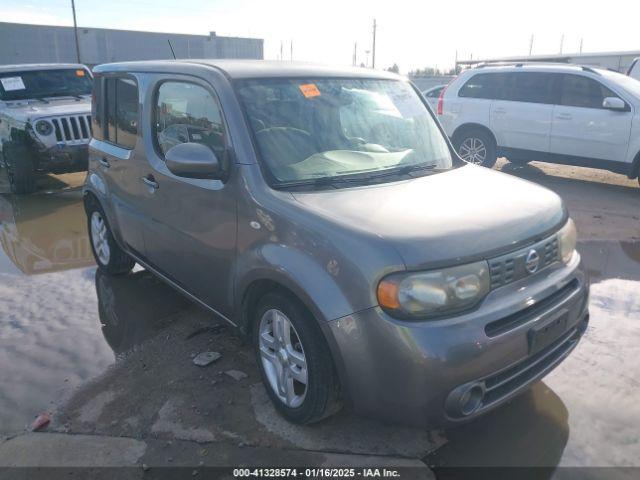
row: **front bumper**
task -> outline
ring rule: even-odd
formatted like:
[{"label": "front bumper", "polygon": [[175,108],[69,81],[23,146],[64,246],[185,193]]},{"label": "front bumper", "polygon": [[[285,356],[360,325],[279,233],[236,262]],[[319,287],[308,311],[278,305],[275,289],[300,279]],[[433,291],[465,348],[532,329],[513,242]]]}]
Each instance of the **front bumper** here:
[{"label": "front bumper", "polygon": [[[329,322],[328,337],[346,395],[358,413],[397,422],[415,425],[446,426],[466,421],[488,411],[505,402],[551,371],[573,350],[584,332],[588,321],[588,279],[580,264],[580,257],[577,252],[568,265],[555,264],[535,275],[496,289],[490,293],[476,310],[453,318],[433,321],[410,322],[393,319],[378,306]],[[557,322],[556,318],[562,318],[562,323],[542,345],[531,346],[531,329]],[[482,399],[471,412],[459,408],[465,393],[474,386],[474,395],[482,391]]]},{"label": "front bumper", "polygon": [[66,145],[60,144],[50,148],[43,148],[38,150],[35,161],[35,169],[40,172],[55,173],[67,173],[81,171],[86,171],[88,167],[88,143],[82,144]]}]

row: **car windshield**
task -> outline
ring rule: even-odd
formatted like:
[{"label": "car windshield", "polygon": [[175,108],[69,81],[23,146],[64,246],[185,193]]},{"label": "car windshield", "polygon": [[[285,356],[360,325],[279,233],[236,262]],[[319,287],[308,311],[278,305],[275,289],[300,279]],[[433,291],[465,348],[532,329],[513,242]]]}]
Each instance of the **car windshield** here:
[{"label": "car windshield", "polygon": [[451,169],[452,158],[446,141],[424,104],[409,83],[393,80],[324,78],[320,79],[287,79],[247,80],[239,82],[237,89],[250,123],[261,158],[277,184],[299,184],[348,179],[353,180],[379,178],[412,172]]},{"label": "car windshield", "polygon": [[92,89],[92,80],[87,70],[82,68],[76,69],[64,69],[9,72],[0,73],[0,100],[7,101],[49,97],[89,95]]}]

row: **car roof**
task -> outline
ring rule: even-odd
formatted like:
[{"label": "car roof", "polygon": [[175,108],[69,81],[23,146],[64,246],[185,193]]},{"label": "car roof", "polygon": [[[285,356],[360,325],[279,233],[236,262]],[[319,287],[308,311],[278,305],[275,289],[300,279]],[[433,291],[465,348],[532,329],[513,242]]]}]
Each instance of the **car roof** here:
[{"label": "car roof", "polygon": [[321,77],[348,78],[402,79],[404,78],[390,72],[371,69],[354,67],[333,67],[317,64],[298,62],[262,60],[200,59],[179,59],[177,60],[147,61],[125,62],[98,65],[94,69],[94,73],[121,72],[173,72],[178,73],[182,67],[203,66],[217,69],[233,79],[270,78],[279,78],[296,77],[300,78]]},{"label": "car roof", "polygon": [[68,69],[83,69],[87,68],[85,65],[76,63],[36,63],[32,64],[22,64],[0,65],[0,73],[11,72],[15,72],[45,70]]}]

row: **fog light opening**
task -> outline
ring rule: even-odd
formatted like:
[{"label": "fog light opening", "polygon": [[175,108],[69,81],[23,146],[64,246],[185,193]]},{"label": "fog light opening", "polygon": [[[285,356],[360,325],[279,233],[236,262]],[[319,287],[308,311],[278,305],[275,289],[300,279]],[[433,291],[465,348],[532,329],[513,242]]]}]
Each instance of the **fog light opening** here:
[{"label": "fog light opening", "polygon": [[473,413],[481,406],[484,395],[484,390],[481,385],[477,384],[471,387],[464,392],[460,398],[459,403],[460,408],[460,412],[465,416],[471,415]]}]

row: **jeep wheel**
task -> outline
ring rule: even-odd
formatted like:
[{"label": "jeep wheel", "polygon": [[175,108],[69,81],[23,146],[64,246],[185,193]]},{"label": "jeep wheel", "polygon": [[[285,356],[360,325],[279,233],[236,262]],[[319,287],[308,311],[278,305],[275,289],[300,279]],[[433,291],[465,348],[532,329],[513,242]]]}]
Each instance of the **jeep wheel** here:
[{"label": "jeep wheel", "polygon": [[17,194],[27,194],[36,191],[36,177],[32,155],[26,147],[9,144],[3,146],[3,158],[7,171],[11,192]]},{"label": "jeep wheel", "polygon": [[480,129],[470,129],[456,136],[454,143],[456,150],[461,158],[466,162],[491,168],[496,163],[497,159],[496,147],[494,141],[488,133]]},{"label": "jeep wheel", "polygon": [[135,261],[125,252],[120,247],[114,239],[104,212],[96,200],[92,200],[87,207],[88,228],[90,237],[90,242],[94,258],[99,268],[108,273],[114,275],[126,274],[134,267]]},{"label": "jeep wheel", "polygon": [[314,318],[296,299],[285,293],[273,292],[267,294],[259,301],[253,326],[254,343],[262,378],[269,395],[278,412],[289,421],[296,424],[306,424],[316,422],[337,412],[340,408],[338,383],[330,353],[323,336]]}]

